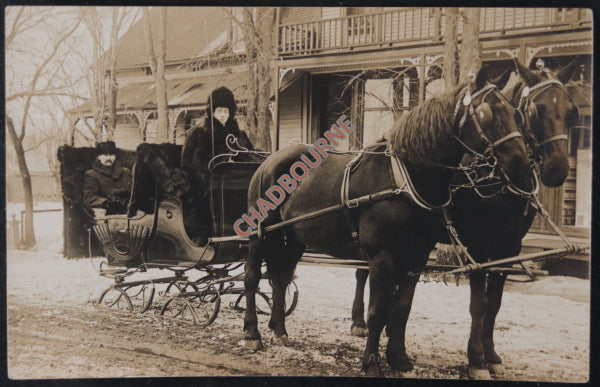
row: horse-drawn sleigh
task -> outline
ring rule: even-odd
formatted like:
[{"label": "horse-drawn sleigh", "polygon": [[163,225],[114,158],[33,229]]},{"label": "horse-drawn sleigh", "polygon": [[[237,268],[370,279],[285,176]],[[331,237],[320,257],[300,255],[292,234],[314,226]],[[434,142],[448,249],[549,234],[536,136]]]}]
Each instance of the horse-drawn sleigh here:
[{"label": "horse-drawn sleigh", "polygon": [[[472,279],[474,328],[469,345],[470,370],[474,377],[486,377],[480,372],[490,364],[500,364],[491,339],[501,289],[491,283],[504,283],[505,273],[516,273],[513,263],[555,257],[581,248],[568,242],[564,249],[534,256],[512,257],[487,264],[487,258],[504,258],[508,256],[470,254],[475,242],[462,244],[453,222],[456,179],[462,177],[459,188],[477,192],[484,208],[488,198],[509,193],[516,196],[523,210],[531,205],[545,214],[535,194],[537,177],[530,162],[531,138],[537,141],[545,161],[564,156],[559,150],[575,108],[567,94],[559,94],[560,104],[541,103],[541,93],[555,86],[563,92],[560,81],[553,79],[535,87],[519,67],[523,80],[514,96],[522,101],[516,106],[482,70],[474,81],[427,101],[405,115],[388,140],[352,154],[328,152],[278,208],[265,215],[256,230],[240,236],[233,225],[289,168],[312,148],[305,145],[290,146],[270,156],[229,143],[232,152],[212,157],[204,182],[205,191],[194,194],[204,201],[209,233],[205,239],[191,239],[185,227],[185,203],[176,195],[172,184],[159,181],[151,163],[159,159],[170,170],[177,170],[180,150],[175,146],[163,148],[146,144],[134,154],[122,154],[134,169],[134,183],[127,214],[90,218],[77,205],[76,190],[64,178],[69,153],[81,152],[81,148],[63,147],[59,153],[63,169],[63,190],[65,197],[65,223],[76,218],[78,227],[87,227],[87,247],[96,236],[107,259],[108,268],[101,267],[100,273],[116,281],[99,298],[97,303],[144,313],[152,304],[155,284],[166,284],[160,315],[209,324],[215,319],[223,292],[237,293],[236,306],[245,297],[246,312],[244,327],[247,345],[255,350],[262,347],[257,321],[256,294],[265,299],[271,312],[269,325],[279,343],[286,344],[285,318],[294,308],[299,294],[292,280],[295,267],[308,247],[337,258],[335,262],[368,268],[359,278],[363,285],[370,273],[370,294],[367,339],[362,368],[370,375],[380,375],[379,337],[383,327],[388,327],[387,361],[394,369],[407,370],[413,367],[405,351],[404,334],[418,276],[428,271],[456,274],[469,273]],[[446,232],[462,262],[456,266],[427,265],[429,253]],[[150,269],[172,269],[174,276],[142,281],[124,281],[129,275]],[[272,291],[272,300],[259,287],[264,259]],[[191,281],[183,274],[190,269],[204,270],[207,274],[197,281]],[[353,309],[354,324],[363,318],[358,298]],[[552,123],[543,119],[544,107],[556,113]],[[488,275],[488,294],[477,293]],[[244,275],[229,273],[245,264]],[[234,286],[234,282],[244,280],[244,288]],[[524,88],[536,92],[528,99]],[[240,160],[239,155],[249,155],[252,159]],[[460,160],[466,155],[471,157],[466,164]],[[547,180],[542,163],[542,180]],[[524,265],[520,272],[531,273]]]}]

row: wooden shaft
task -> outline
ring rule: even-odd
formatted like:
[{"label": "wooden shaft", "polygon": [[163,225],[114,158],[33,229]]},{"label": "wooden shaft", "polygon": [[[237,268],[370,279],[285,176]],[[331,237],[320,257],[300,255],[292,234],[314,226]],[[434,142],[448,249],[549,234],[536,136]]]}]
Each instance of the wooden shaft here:
[{"label": "wooden shaft", "polygon": [[[524,261],[531,261],[549,258],[556,255],[564,255],[573,252],[573,248],[565,248],[557,249],[521,255],[479,264],[470,264],[450,272],[448,274],[455,274],[468,272],[503,265],[503,264],[518,263]],[[588,249],[590,246],[575,246],[577,251],[582,251]]]}]

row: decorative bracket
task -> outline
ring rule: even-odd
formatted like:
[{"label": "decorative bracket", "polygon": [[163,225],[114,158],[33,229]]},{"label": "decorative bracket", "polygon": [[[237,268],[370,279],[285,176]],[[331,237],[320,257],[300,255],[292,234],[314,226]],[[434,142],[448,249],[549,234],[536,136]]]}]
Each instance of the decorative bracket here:
[{"label": "decorative bracket", "polygon": [[296,68],[280,68],[279,71],[279,78],[278,87],[280,87],[282,83],[282,81],[285,75],[291,70],[293,74],[294,72],[295,74]]}]

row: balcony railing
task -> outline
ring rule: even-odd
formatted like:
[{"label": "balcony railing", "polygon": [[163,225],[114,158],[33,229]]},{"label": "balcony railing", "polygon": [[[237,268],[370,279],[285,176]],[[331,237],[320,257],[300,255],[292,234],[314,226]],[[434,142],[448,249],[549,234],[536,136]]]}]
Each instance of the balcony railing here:
[{"label": "balcony railing", "polygon": [[[279,55],[307,55],[324,52],[365,48],[372,46],[390,46],[423,42],[442,41],[446,22],[444,13],[436,14],[435,8],[401,8],[390,11],[318,20],[312,22],[283,24],[279,26]],[[592,21],[589,13],[581,9],[561,8],[482,8],[480,19],[480,34],[508,34],[534,30],[544,30],[559,26]],[[462,34],[463,27],[462,18],[459,18],[458,33]]]}]

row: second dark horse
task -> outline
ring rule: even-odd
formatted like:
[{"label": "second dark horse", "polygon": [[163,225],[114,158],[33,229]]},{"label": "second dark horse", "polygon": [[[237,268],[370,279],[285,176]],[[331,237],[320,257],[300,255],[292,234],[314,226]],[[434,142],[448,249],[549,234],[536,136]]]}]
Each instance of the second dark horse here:
[{"label": "second dark horse", "polygon": [[[567,130],[578,123],[578,109],[563,85],[571,79],[578,66],[576,60],[555,75],[546,70],[532,71],[515,60],[519,78],[505,86],[503,92],[515,107],[519,107],[523,114],[522,129],[540,173],[542,183],[549,187],[556,187],[564,184],[569,168],[567,145]],[[468,189],[461,189],[456,192],[450,213],[461,240],[477,262],[484,262],[488,259],[495,260],[519,255],[523,238],[528,231],[536,214],[535,209],[529,205],[530,197],[509,191],[486,199]],[[490,371],[498,372],[503,362],[494,347],[493,334],[496,317],[500,309],[503,289],[506,278],[502,273],[470,273],[471,300],[470,307],[472,322],[467,351],[469,364],[468,369],[469,377],[476,379],[490,379]],[[367,334],[367,325],[364,320],[364,289],[369,271],[360,269],[356,271],[357,285],[352,311],[352,334],[361,336]],[[449,243],[442,238],[441,242]]]},{"label": "second dark horse", "polygon": [[[438,238],[439,214],[417,205],[408,194],[398,195],[350,210],[350,217],[359,233],[359,247],[353,241],[348,217],[341,211],[299,222],[285,228],[264,233],[263,238],[251,236],[245,272],[245,282],[247,309],[244,321],[245,338],[248,347],[255,350],[263,347],[256,314],[255,295],[261,275],[261,263],[265,259],[273,288],[273,306],[269,326],[274,332],[276,342],[285,345],[288,341],[285,325],[285,289],[290,282],[295,268],[307,246],[336,257],[351,259],[363,259],[361,249],[368,258],[370,277],[370,297],[368,315],[368,337],[362,360],[363,370],[370,376],[381,376],[379,345],[381,331],[387,324],[389,337],[386,353],[388,363],[393,369],[406,370],[413,368],[405,349],[405,329],[418,277],[409,272],[421,272]],[[463,85],[440,96],[431,98],[405,115],[395,128],[388,143],[365,154],[350,179],[349,199],[397,188],[392,177],[391,159],[396,156],[405,166],[416,190],[424,202],[440,205],[448,200],[448,189],[454,170],[466,152],[495,157],[501,170],[522,189],[531,189],[527,150],[515,123],[516,110],[506,102],[493,85],[488,85],[486,72],[481,70],[472,85]],[[354,157],[350,155],[329,154],[298,186],[278,208],[270,212],[261,225],[267,226],[340,203],[340,195],[345,167]],[[257,170],[250,182],[248,204],[253,205],[310,147],[303,145],[288,147],[272,155]]]}]

